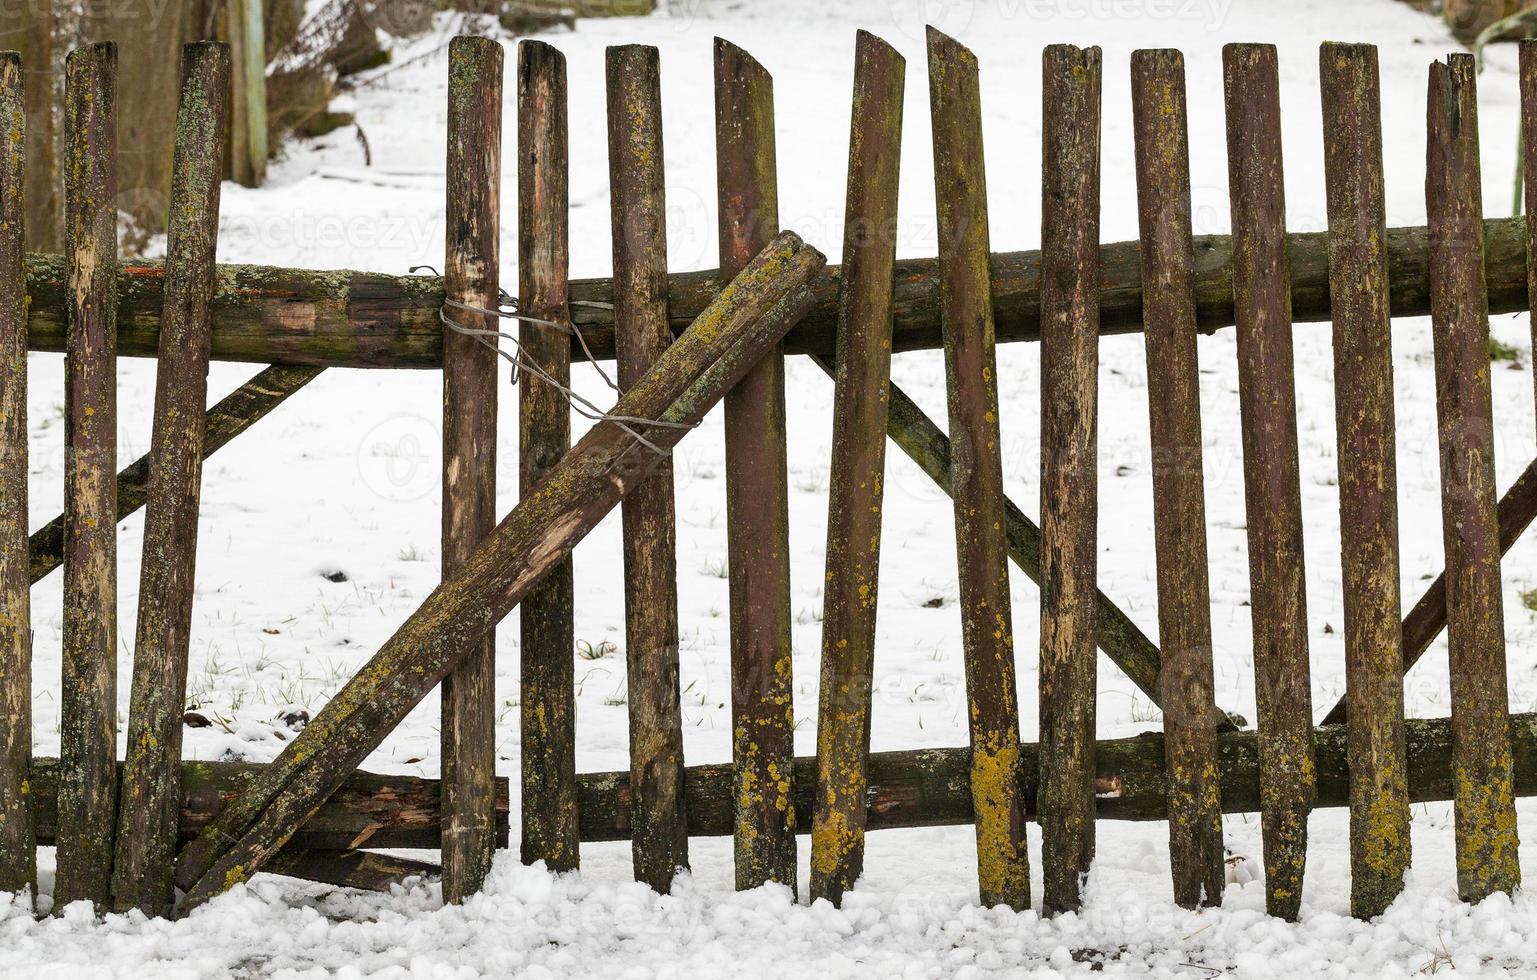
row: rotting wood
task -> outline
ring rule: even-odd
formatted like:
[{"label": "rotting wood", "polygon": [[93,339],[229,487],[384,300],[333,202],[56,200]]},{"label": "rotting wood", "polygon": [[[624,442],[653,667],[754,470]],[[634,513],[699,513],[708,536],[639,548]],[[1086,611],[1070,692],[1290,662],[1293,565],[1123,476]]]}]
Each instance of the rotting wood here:
[{"label": "rotting wood", "polygon": [[[572,564],[566,560],[532,590],[520,609],[520,704],[522,812],[521,859],[525,864],[543,860],[552,871],[574,870],[580,865],[575,775],[574,582]],[[519,309],[524,315],[563,325],[570,322],[567,282],[569,252],[568,205],[567,75],[564,54],[542,41],[522,41],[518,48],[518,113]],[[526,370],[519,379],[520,495],[527,497],[570,448],[570,406],[562,392]],[[548,325],[520,320],[518,332],[522,355],[562,386],[570,383],[569,342],[562,332]]]},{"label": "rotting wood", "polygon": [[1351,777],[1351,913],[1364,920],[1379,916],[1401,892],[1411,856],[1410,815],[1405,768],[1403,667],[1391,322],[1388,314],[1382,133],[1377,51],[1374,46],[1325,43],[1319,51],[1333,288],[1335,389],[1347,696],[1353,706],[1349,731],[1349,766]]},{"label": "rotting wood", "polygon": [[[795,813],[788,803],[794,747],[793,673],[788,513],[788,477],[783,353],[777,348],[725,398],[728,566],[730,613],[733,756],[737,766],[738,829],[733,842],[737,889],[749,889],[771,881],[796,889],[797,874]],[[749,53],[717,37],[714,50],[719,246],[723,275],[732,276],[777,233],[779,224],[772,78]]]},{"label": "rotting wood", "polygon": [[0,892],[27,893],[29,903],[37,891],[36,846],[30,773],[32,736],[32,679],[30,587],[26,574],[28,563],[28,469],[26,304],[23,253],[26,218],[26,111],[21,57],[14,52],[0,53],[0,164]]},{"label": "rotting wood", "polygon": [[1300,909],[1307,845],[1307,817],[1312,796],[1311,710],[1291,313],[1288,283],[1277,54],[1272,45],[1228,44],[1223,51],[1234,250],[1233,283],[1238,318],[1237,349],[1252,608],[1253,653],[1265,799],[1262,822],[1267,910],[1277,917],[1295,921]]},{"label": "rotting wood", "polygon": [[1484,302],[1482,243],[1477,232],[1482,203],[1474,58],[1455,54],[1429,68],[1426,199],[1429,223],[1433,329],[1442,492],[1443,538],[1447,572],[1448,639],[1455,783],[1455,839],[1458,891],[1463,901],[1476,902],[1495,892],[1512,893],[1521,883],[1509,729],[1502,589],[1497,520],[1488,317]]},{"label": "rotting wood", "polygon": [[905,61],[887,42],[862,30],[857,34],[847,190],[840,324],[835,374],[817,735],[818,784],[811,842],[810,895],[838,904],[863,873],[872,696],[890,376],[891,301],[895,256]]},{"label": "rotting wood", "polygon": [[1049,915],[1080,909],[1082,885],[1094,860],[1095,710],[1097,691],[1097,657],[1095,637],[1098,495],[1097,426],[1101,64],[1101,49],[1051,44],[1043,53],[1042,274],[1040,485],[1042,584],[1040,591],[1039,701],[1041,756],[1039,819],[1042,834],[1043,912]]},{"label": "rotting wood", "polygon": [[[593,529],[631,490],[645,482],[653,467],[783,336],[812,302],[803,285],[821,268],[825,258],[788,231],[766,248],[612,409],[617,418],[654,420],[648,423],[601,421],[507,516],[461,571],[438,588],[291,743],[181,854],[176,873],[191,908],[256,873],[440,679]],[[645,429],[643,442],[631,427]]]},{"label": "rotting wood", "polygon": [[[465,306],[494,311],[499,299],[503,49],[494,38],[456,36],[449,46],[445,274],[448,300]],[[495,849],[493,829],[493,787],[496,771],[496,639],[493,631],[442,683],[440,738],[444,795],[443,892],[445,903],[457,904],[479,891],[491,867]],[[444,581],[452,577],[496,524],[498,357],[495,340],[448,330],[444,336],[441,573]],[[466,328],[496,333],[502,329],[498,317],[451,306],[446,316]]]},{"label": "rotting wood", "polygon": [[117,156],[116,94],[117,49],[107,42],[72,51],[66,65],[65,233],[69,262],[68,321],[70,325],[65,374],[65,510],[60,749],[64,762],[54,907],[58,909],[82,898],[104,907],[110,898],[116,806],[117,696],[116,356]]},{"label": "rotting wood", "polygon": [[[968,825],[974,820],[969,782],[970,750],[963,747],[872,753],[869,762],[869,830]],[[1096,743],[1096,759],[1107,783],[1116,788],[1096,798],[1096,819],[1120,821],[1166,820],[1169,781],[1162,734],[1154,732]],[[1452,723],[1447,719],[1410,719],[1406,726],[1410,800],[1418,804],[1452,799]],[[1229,732],[1218,737],[1222,810],[1243,815],[1261,810],[1261,752],[1255,731]],[[623,840],[629,836],[627,772],[584,774],[581,779],[583,841]],[[689,766],[685,786],[690,835],[720,837],[731,833],[731,765]],[[1317,808],[1339,808],[1349,806],[1347,730],[1339,725],[1315,729],[1314,746],[1318,763]],[[1537,713],[1513,716],[1509,727],[1516,752],[1515,786],[1518,796],[1537,796]],[[793,801],[805,828],[813,809],[815,758],[797,757]],[[1019,793],[1027,801],[1035,801],[1038,787],[1038,745],[1023,743]],[[1027,815],[1035,816],[1032,802]]]},{"label": "rotting wood", "polygon": [[[289,841],[287,848],[337,852],[351,847],[432,849],[439,846],[439,784],[432,779],[354,772]],[[872,753],[869,758],[869,831],[972,824],[969,748],[942,748]],[[1097,820],[1134,821],[1166,820],[1169,782],[1162,735],[1154,732],[1096,743],[1096,759],[1114,791],[1097,796]],[[260,774],[262,766],[248,763],[184,762],[180,838],[191,841],[225,804]],[[1408,719],[1406,741],[1411,803],[1450,801],[1454,794],[1450,719]],[[622,841],[631,839],[630,779],[627,771],[584,773],[579,778],[583,842]],[[693,837],[730,837],[734,825],[731,763],[688,766],[685,776],[685,808]],[[1229,732],[1218,737],[1222,810],[1233,815],[1260,811],[1260,755],[1255,731]],[[1313,732],[1318,774],[1315,809],[1349,806],[1348,735],[1343,726],[1321,726]],[[1510,717],[1516,796],[1537,796],[1537,714],[1517,714]],[[56,841],[58,766],[56,758],[33,759],[34,805],[39,846]],[[793,800],[801,833],[810,833],[815,793],[816,759],[798,756]],[[1023,743],[1020,792],[1027,801],[1036,799],[1038,745]],[[507,779],[497,779],[498,836],[505,840],[510,802]]]},{"label": "rotting wood", "polygon": [[[202,445],[204,461],[260,420],[327,369],[320,367],[273,365],[262,370],[207,411]],[[64,537],[64,518],[61,514],[30,536],[30,583],[35,584],[61,565]],[[147,454],[117,473],[117,518],[119,522],[143,506],[148,493],[151,457]]]},{"label": "rotting wood", "polygon": [[296,849],[289,847],[278,852],[264,869],[265,873],[285,876],[342,887],[384,893],[412,878],[431,878],[443,875],[443,869],[439,864],[375,852],[358,850],[322,851]]},{"label": "rotting wood", "polygon": [[[1445,628],[1447,623],[1446,576],[1444,570],[1426,590],[1402,621],[1403,672],[1405,676]],[[1500,549],[1502,555],[1508,553],[1537,516],[1537,460],[1533,460],[1500,499],[1497,510]],[[1326,725],[1344,724],[1348,716],[1348,697],[1342,697],[1319,724]]]},{"label": "rotting wood", "polygon": [[[688,868],[688,840],[682,793],[684,763],[680,684],[677,565],[673,463],[661,460],[648,483],[626,497],[622,505],[627,698],[633,815],[632,860],[635,879],[667,893],[678,871]],[[668,324],[666,208],[659,52],[653,46],[629,45],[608,48],[606,63],[609,165],[612,210],[615,336],[618,386],[625,391],[642,377],[673,340]]]},{"label": "rotting wood", "polygon": [[151,446],[151,481],[147,497],[126,754],[120,786],[113,873],[113,905],[121,913],[135,908],[150,916],[165,914],[172,905],[179,774],[194,592],[210,336],[209,293],[215,263],[231,65],[229,48],[219,43],[188,44],[182,58],[182,90],[176,122],[164,309]]},{"label": "rotting wood", "polygon": [[[342,785],[291,839],[288,847],[313,851],[333,851],[364,848],[438,849],[441,845],[441,782],[410,775],[384,775],[360,771],[349,774]],[[185,842],[194,839],[208,823],[264,769],[262,764],[184,760],[180,764],[180,801],[177,811],[178,840]],[[33,759],[33,800],[39,844],[54,844],[58,833],[59,760],[53,758]],[[494,782],[494,834],[500,847],[507,843],[510,805],[509,781],[501,776]]]},{"label": "rotting wood", "polygon": [[1169,848],[1174,899],[1184,908],[1221,904],[1225,877],[1216,735],[1223,717],[1215,704],[1197,335],[1192,288],[1192,216],[1184,56],[1177,49],[1139,50],[1132,55],[1131,70],[1139,222],[1142,239],[1146,351],[1152,470],[1159,637],[1165,656],[1159,678],[1169,784]]},{"label": "rotting wood", "polygon": [[937,219],[941,262],[940,299],[944,336],[958,570],[971,754],[971,787],[974,800],[979,889],[982,905],[1030,906],[1029,860],[1025,837],[1025,803],[1019,792],[1020,740],[1006,543],[998,531],[1003,523],[1004,501],[992,308],[988,285],[988,230],[978,62],[973,52],[931,27],[927,37]]},{"label": "rotting wood", "polygon": [[[1524,227],[1526,243],[1527,311],[1537,310],[1537,39],[1528,38],[1521,40],[1519,48],[1519,81],[1522,145],[1522,169],[1524,200]],[[1532,317],[1530,325],[1533,350],[1537,352],[1537,317]],[[1534,395],[1537,395],[1537,371],[1533,371]]]},{"label": "rotting wood", "polygon": [[[442,326],[437,317],[444,295],[441,279],[338,270],[320,271],[231,265],[220,267],[214,295],[213,359],[308,366],[435,369],[441,366]],[[1039,252],[1029,251],[990,255],[990,277],[998,342],[1034,341],[1039,339]],[[936,349],[941,346],[937,258],[898,260],[894,283],[893,351]],[[120,267],[120,354],[152,357],[156,351],[163,271],[159,262],[136,261]],[[1484,221],[1490,312],[1526,312],[1528,305],[1524,220],[1517,217]],[[1142,293],[1137,242],[1120,242],[1101,246],[1100,330],[1104,336],[1141,331]],[[67,265],[61,256],[29,254],[29,347],[43,352],[64,350]],[[1198,327],[1205,333],[1234,325],[1231,240],[1226,236],[1196,237],[1194,288]],[[1293,322],[1327,322],[1330,316],[1326,232],[1288,234]],[[1409,227],[1388,230],[1391,311],[1396,318],[1429,314],[1426,229]],[[814,309],[786,338],[785,353],[835,357],[839,269],[832,266],[813,282]],[[611,279],[572,280],[573,317],[597,358],[613,359]],[[674,274],[669,277],[670,315],[674,334],[687,326],[719,291],[723,280],[718,269]]]}]

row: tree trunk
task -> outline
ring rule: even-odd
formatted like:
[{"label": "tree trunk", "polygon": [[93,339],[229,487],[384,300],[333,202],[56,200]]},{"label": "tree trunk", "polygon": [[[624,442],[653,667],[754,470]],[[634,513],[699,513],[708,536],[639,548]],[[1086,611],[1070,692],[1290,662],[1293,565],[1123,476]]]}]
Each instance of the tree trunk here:
[{"label": "tree trunk", "polygon": [[58,76],[55,61],[56,20],[52,4],[45,2],[22,3],[16,17],[0,21],[0,50],[18,50],[22,57],[27,136],[26,185],[26,245],[29,250],[62,252],[62,207],[55,150],[55,116],[60,93],[55,83]]},{"label": "tree trunk", "polygon": [[204,32],[204,4],[198,0],[146,4],[140,0],[100,0],[87,6],[81,42],[116,41],[120,74],[131,83],[120,86],[118,97],[118,208],[129,216],[134,227],[124,244],[127,255],[141,251],[149,236],[165,232],[169,204],[176,109],[180,87],[181,50],[184,43],[199,39]]}]

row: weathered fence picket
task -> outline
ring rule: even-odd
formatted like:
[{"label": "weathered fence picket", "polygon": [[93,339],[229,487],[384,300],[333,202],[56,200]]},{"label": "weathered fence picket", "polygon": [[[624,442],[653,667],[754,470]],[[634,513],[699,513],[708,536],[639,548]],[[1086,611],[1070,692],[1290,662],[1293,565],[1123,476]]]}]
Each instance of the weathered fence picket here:
[{"label": "weathered fence picket", "polygon": [[31,782],[32,720],[31,628],[28,531],[28,477],[26,285],[23,268],[25,213],[25,97],[21,57],[14,52],[0,53],[0,133],[10,134],[0,149],[0,892],[37,891],[36,840]]},{"label": "weathered fence picket", "polygon": [[1340,520],[1347,696],[1350,702],[1351,844],[1352,913],[1367,919],[1381,914],[1401,890],[1410,862],[1410,815],[1405,766],[1403,674],[1391,322],[1388,311],[1381,111],[1376,48],[1369,45],[1327,44],[1319,51],[1331,257]]},{"label": "weathered fence picket", "polygon": [[1221,903],[1225,874],[1217,745],[1219,714],[1215,704],[1199,381],[1193,280],[1192,214],[1184,58],[1177,50],[1142,50],[1132,54],[1131,71],[1139,220],[1143,261],[1145,340],[1150,420],[1159,635],[1164,660],[1159,676],[1169,788],[1169,844],[1174,898],[1182,907]]},{"label": "weathered fence picket", "polygon": [[[1525,233],[1528,310],[1537,309],[1537,39],[1527,38],[1520,41],[1518,71],[1522,143],[1521,152]],[[1533,317],[1530,326],[1533,349],[1537,351],[1537,317]],[[1533,373],[1534,394],[1537,394],[1537,372]]]},{"label": "weathered fence picket", "polygon": [[[545,42],[523,40],[518,47],[519,312],[544,323],[521,319],[518,331],[521,355],[562,386],[570,383],[570,340],[560,327],[570,323],[569,296],[567,81],[565,57]],[[553,870],[573,870],[580,864],[575,773],[574,582],[572,565],[566,560],[535,588],[520,609],[522,827],[521,854],[524,864],[543,860]],[[570,447],[570,404],[556,388],[524,370],[519,381],[520,457],[520,494],[529,496]]]},{"label": "weathered fence picket", "polygon": [[1233,270],[1254,647],[1253,655],[1261,750],[1266,758],[1261,773],[1264,802],[1262,821],[1266,895],[1269,914],[1294,921],[1300,909],[1314,768],[1311,753],[1311,710],[1288,254],[1286,248],[1277,54],[1271,45],[1229,44],[1223,50],[1234,251]]},{"label": "weathered fence picket", "polygon": [[905,61],[886,41],[861,30],[856,41],[838,343],[835,373],[817,737],[818,789],[812,827],[810,895],[839,904],[863,870],[881,529],[890,379],[891,304],[895,256]]},{"label": "weathered fence picket", "polygon": [[981,903],[1024,909],[1031,905],[1028,851],[1025,840],[1025,803],[1019,787],[1020,742],[1007,551],[1002,535],[1004,504],[993,321],[989,273],[989,242],[978,67],[974,53],[931,27],[927,39],[940,267],[940,309],[944,332],[959,588],[971,748],[971,787],[974,804]]},{"label": "weathered fence picket", "polygon": [[147,497],[126,755],[121,778],[112,882],[113,905],[119,912],[135,908],[150,916],[164,913],[172,904],[181,751],[193,601],[210,339],[209,303],[215,263],[231,65],[228,47],[204,42],[186,47],[182,59],[167,249],[165,298],[151,446],[151,479]]},{"label": "weathered fence picket", "polygon": [[[443,338],[442,578],[448,580],[463,566],[496,523],[497,406],[499,398],[497,337],[499,317],[482,311],[496,310],[499,302],[500,224],[504,52],[495,39],[460,37],[450,43],[446,172],[447,234],[444,271],[448,318],[460,326],[484,332],[479,336],[448,329]],[[495,848],[493,801],[496,772],[496,643],[494,631],[444,680],[441,696],[441,747],[443,791],[443,893],[445,902],[457,903],[479,890],[491,866]]]},{"label": "weathered fence picket", "polygon": [[[660,892],[668,892],[678,870],[688,868],[688,835],[683,803],[684,761],[680,688],[677,562],[673,464],[668,458],[657,465],[649,482],[623,501],[627,691],[634,832],[632,846],[635,877]],[[622,391],[636,383],[664,353],[673,340],[668,321],[666,211],[659,53],[655,47],[633,45],[609,48],[607,56],[608,125],[613,248],[615,341],[618,383]]]},{"label": "weathered fence picket", "polygon": [[1097,430],[1101,50],[1053,44],[1043,54],[1042,303],[1040,355],[1041,452],[1040,727],[1042,776],[1039,802],[1044,882],[1043,911],[1049,915],[1081,907],[1081,885],[1094,859],[1095,710],[1097,694],[1097,654],[1094,629],[1097,563]]},{"label": "weathered fence picket", "polygon": [[1495,891],[1513,892],[1520,882],[1507,694],[1504,625],[1495,493],[1492,399],[1489,372],[1489,327],[1484,294],[1483,250],[1478,220],[1482,207],[1475,68],[1472,55],[1453,55],[1429,68],[1426,197],[1430,245],[1432,307],[1442,490],[1443,537],[1447,571],[1448,640],[1452,702],[1453,760],[1457,789],[1454,806],[1458,889],[1464,901],[1479,901]]},{"label": "weathered fence picket", "polygon": [[[733,752],[737,773],[738,827],[734,843],[737,888],[747,889],[772,881],[794,887],[797,879],[795,812],[789,805],[794,754],[793,673],[790,596],[787,458],[783,351],[777,347],[725,400],[726,460]],[[720,271],[723,280],[733,277],[779,230],[773,78],[745,51],[717,37],[714,52]]]},{"label": "weathered fence picket", "polygon": [[65,241],[69,264],[69,340],[65,375],[65,527],[60,752],[63,765],[55,895],[56,908],[83,898],[104,906],[110,899],[117,793],[116,754],[117,737],[116,354],[117,159],[116,136],[117,54],[115,44],[103,43],[72,51],[66,63],[65,144]]}]

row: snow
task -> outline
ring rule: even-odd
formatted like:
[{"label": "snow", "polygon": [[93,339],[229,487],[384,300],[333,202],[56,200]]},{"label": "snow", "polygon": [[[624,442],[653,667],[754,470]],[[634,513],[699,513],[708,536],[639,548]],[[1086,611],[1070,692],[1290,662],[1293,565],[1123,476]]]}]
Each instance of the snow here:
[{"label": "snow", "polygon": [[[693,876],[664,898],[633,884],[625,843],[584,845],[582,873],[555,878],[503,852],[485,893],[461,908],[442,908],[437,885],[419,882],[388,896],[345,893],[265,875],[175,924],[71,909],[37,922],[16,902],[0,915],[0,973],[19,976],[752,976],[814,968],[823,976],[1192,976],[1521,975],[1537,969],[1537,908],[1526,895],[1468,906],[1456,902],[1450,803],[1414,807],[1415,864],[1405,895],[1375,923],[1350,920],[1347,817],[1340,809],[1313,815],[1303,921],[1292,926],[1265,917],[1257,815],[1227,816],[1224,835],[1241,862],[1218,910],[1184,912],[1170,903],[1165,824],[1102,823],[1084,914],[1051,920],[978,906],[969,827],[872,833],[864,880],[841,910],[796,901],[782,888],[733,893],[729,840],[692,840]],[[1177,46],[1187,54],[1197,233],[1224,233],[1228,220],[1219,49],[1228,40],[1270,40],[1280,47],[1290,228],[1326,227],[1316,62],[1319,41],[1369,39],[1381,45],[1389,222],[1422,224],[1426,65],[1454,46],[1438,23],[1393,0],[998,0],[776,0],[775,4],[676,0],[650,19],[592,20],[548,37],[570,60],[572,275],[606,275],[611,266],[602,59],[606,44],[648,42],[662,49],[671,268],[711,268],[716,252],[710,37],[720,34],[750,50],[776,77],[782,223],[839,260],[855,28],[881,33],[909,59],[898,255],[934,255],[933,188],[922,28],[926,19],[972,46],[980,58],[994,250],[1039,245],[1040,47],[1058,41],[1104,46],[1103,240],[1136,238],[1127,57],[1136,47]],[[189,698],[215,724],[185,732],[189,757],[269,760],[282,750],[294,709],[316,712],[438,583],[440,380],[434,372],[330,371],[212,460],[205,471]],[[225,185],[220,260],[397,273],[442,261],[446,18],[435,35],[411,42],[352,99],[373,160],[350,129],[288,149],[260,191]],[[895,448],[889,451],[873,735],[876,750],[965,744],[966,728],[950,502]],[[723,444],[718,412],[677,451],[678,552],[686,756],[691,764],[729,759],[729,689]],[[1141,337],[1106,339],[1100,376],[1101,588],[1157,637],[1145,372]],[[1255,718],[1233,333],[1200,340],[1217,693],[1220,705]],[[1313,699],[1320,716],[1344,690],[1332,366],[1327,325],[1296,328]],[[832,386],[816,367],[793,359],[788,367],[797,752],[813,752]],[[578,764],[583,771],[627,768],[620,527],[615,514],[577,550]],[[1404,608],[1442,567],[1429,323],[1403,319],[1394,328]],[[999,347],[1005,475],[1011,496],[1033,515],[1038,497],[1037,348]],[[1494,318],[1494,335],[1522,352],[1520,368],[1493,371],[1499,483],[1507,487],[1527,462],[1534,440],[1528,323],[1525,315]],[[32,525],[57,513],[62,490],[62,358],[41,353],[31,358]],[[1515,51],[1491,50],[1480,90],[1487,215],[1508,214],[1516,137]],[[1537,618],[1520,599],[1537,581],[1537,545],[1524,541],[1504,562],[1511,708],[1537,704]],[[56,574],[34,588],[36,752],[56,754],[61,588]],[[369,770],[437,775],[437,698],[430,697],[364,764]],[[1037,592],[1017,570],[1012,580],[1023,735],[1036,735]],[[1101,738],[1159,729],[1158,712],[1103,658],[1097,716]],[[147,360],[121,362],[120,459],[137,458],[148,446],[155,367]],[[499,628],[499,768],[518,792],[516,615]],[[143,518],[120,525],[120,719],[125,722]],[[893,379],[943,425],[943,368],[935,352],[896,356]],[[516,282],[513,51],[508,44],[502,282]],[[1411,715],[1449,714],[1444,638],[1406,682]],[[516,405],[504,388],[498,448],[499,510],[516,504]],[[253,366],[215,364],[210,401],[249,378]],[[578,367],[582,393],[602,403],[602,383]],[[51,888],[52,852],[43,852],[43,905]]]}]

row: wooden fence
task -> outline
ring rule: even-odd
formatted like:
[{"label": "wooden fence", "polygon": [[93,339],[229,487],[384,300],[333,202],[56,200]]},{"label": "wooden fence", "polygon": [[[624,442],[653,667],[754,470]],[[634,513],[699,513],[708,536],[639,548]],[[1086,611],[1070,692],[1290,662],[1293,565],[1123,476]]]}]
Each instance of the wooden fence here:
[{"label": "wooden fence", "polygon": [[[475,892],[508,835],[508,785],[494,773],[494,625],[521,604],[521,859],[573,870],[583,841],[631,839],[636,879],[666,891],[696,835],[732,835],[737,887],[796,882],[798,835],[810,832],[810,895],[838,901],[860,876],[868,829],[974,823],[981,900],[1023,908],[1032,901],[1025,825],[1040,823],[1045,912],[1076,909],[1100,819],[1168,819],[1174,899],[1189,908],[1222,900],[1222,812],[1261,811],[1268,909],[1294,919],[1301,903],[1310,809],[1349,806],[1354,913],[1379,914],[1403,887],[1411,801],[1453,799],[1459,894],[1472,901],[1519,884],[1514,796],[1537,792],[1537,716],[1508,714],[1499,561],[1537,514],[1537,460],[1496,500],[1487,314],[1529,308],[1537,296],[1537,220],[1481,220],[1474,62],[1459,54],[1429,69],[1427,227],[1386,228],[1376,49],[1328,43],[1320,51],[1329,232],[1286,234],[1277,52],[1267,45],[1228,45],[1224,57],[1233,235],[1193,238],[1183,56],[1142,50],[1131,57],[1140,241],[1099,244],[1100,51],[1045,49],[1042,251],[990,253],[977,58],[932,30],[928,42],[939,257],[895,260],[905,61],[878,37],[857,35],[843,263],[835,268],[778,223],[772,78],[749,54],[721,40],[714,50],[721,268],[668,275],[658,52],[638,45],[610,48],[607,66],[614,278],[568,280],[566,67],[554,47],[522,41],[516,67],[519,279],[515,304],[498,283],[504,50],[488,38],[457,38],[449,51],[447,258],[442,279],[215,265],[229,53],[209,43],[186,49],[166,262],[119,263],[115,249],[115,49],[106,43],[68,59],[65,256],[22,255],[24,98],[19,57],[0,56],[0,747],[0,890],[36,885],[35,846],[57,846],[56,906],[78,899],[156,914],[196,905],[262,869],[367,888],[440,869],[448,902]],[[180,758],[201,463],[331,366],[441,369],[444,381],[443,583],[270,766],[182,762]],[[887,436],[954,500],[970,741],[966,748],[869,753],[883,477]],[[726,419],[733,762],[685,768],[680,727],[675,501],[668,451],[720,400]],[[1239,732],[1214,702],[1196,335],[1237,327],[1258,728]],[[1160,650],[1095,584],[1098,337],[1143,331],[1149,380]],[[1308,672],[1292,323],[1333,322],[1348,695],[1314,727]],[[810,357],[836,379],[816,758],[793,757],[784,367],[785,355]],[[627,773],[576,773],[571,548],[622,502],[632,765]],[[1447,567],[1401,623],[1390,320],[1429,313],[1433,319]],[[1038,526],[1003,493],[994,343],[1041,343],[1042,493]],[[67,351],[65,511],[28,539],[26,373],[27,350]],[[60,759],[31,759],[29,588],[62,564],[65,577]],[[144,507],[146,530],[126,760],[116,760],[115,521]],[[360,774],[355,767],[441,682],[442,781]],[[114,358],[137,353],[161,359],[151,454],[116,472]],[[1041,585],[1039,745],[1020,741],[1009,563]],[[1104,651],[1165,714],[1163,734],[1095,740],[1096,651]],[[518,365],[521,503],[498,524],[494,504],[498,347]],[[892,352],[944,349],[949,436],[889,379]],[[1405,720],[1403,674],[1448,629],[1452,717]],[[616,405],[573,447],[569,373],[580,360],[617,360]],[[1537,210],[1537,42],[1521,55],[1528,213]],[[209,357],[271,365],[198,419]],[[386,847],[440,847],[442,869],[376,853]]]}]

